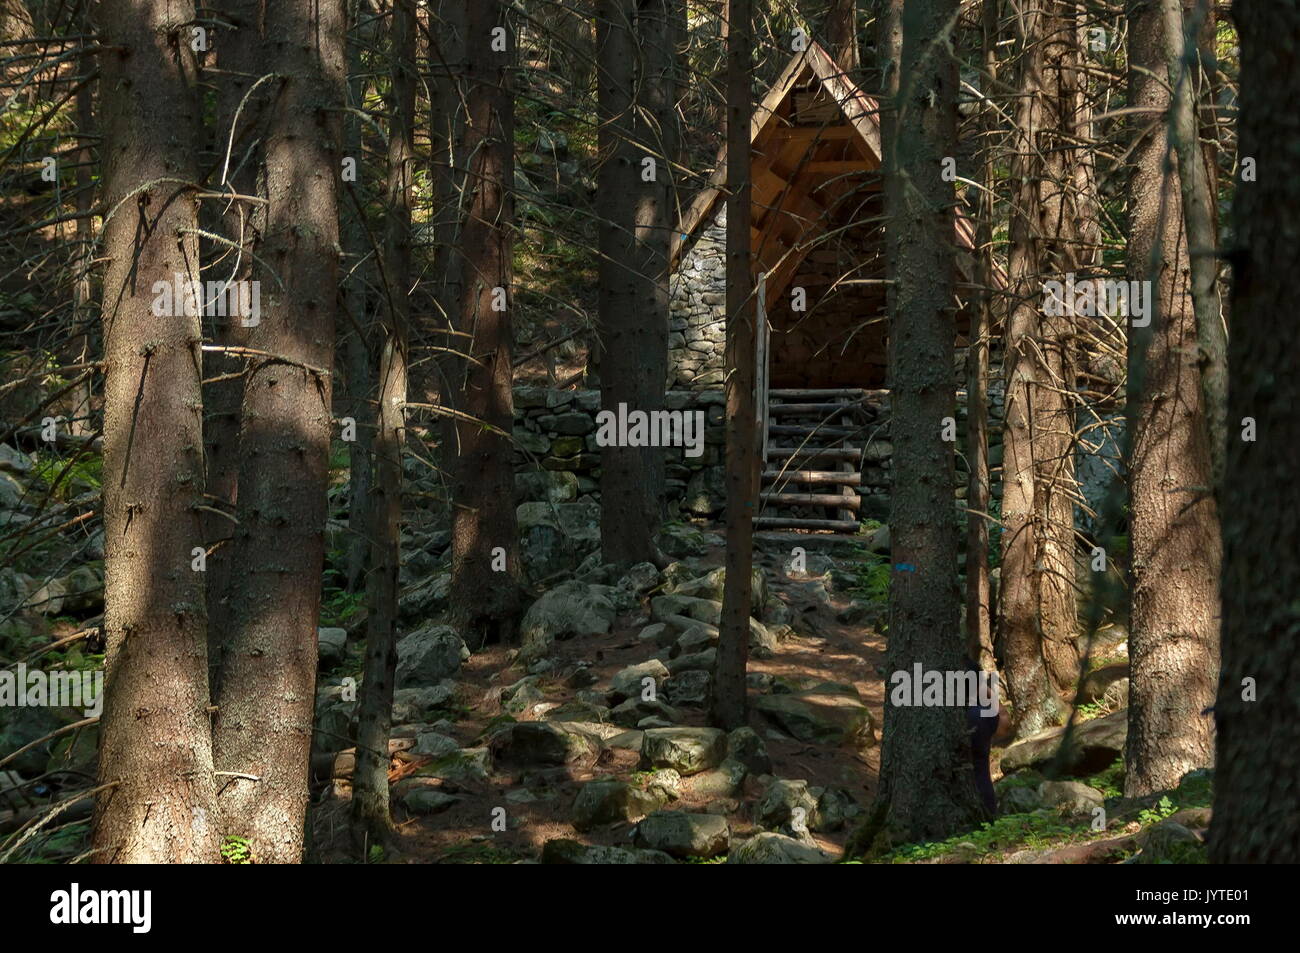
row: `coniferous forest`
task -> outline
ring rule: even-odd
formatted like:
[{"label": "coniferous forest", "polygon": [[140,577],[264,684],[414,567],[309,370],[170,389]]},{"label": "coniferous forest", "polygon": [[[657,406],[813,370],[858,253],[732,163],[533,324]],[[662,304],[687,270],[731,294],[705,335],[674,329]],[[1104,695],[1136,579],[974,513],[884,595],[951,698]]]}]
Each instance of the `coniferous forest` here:
[{"label": "coniferous forest", "polygon": [[0,0],[0,860],[7,864],[1256,864],[1300,862],[1300,333],[1285,289],[1300,264],[1300,1],[1234,0]]}]

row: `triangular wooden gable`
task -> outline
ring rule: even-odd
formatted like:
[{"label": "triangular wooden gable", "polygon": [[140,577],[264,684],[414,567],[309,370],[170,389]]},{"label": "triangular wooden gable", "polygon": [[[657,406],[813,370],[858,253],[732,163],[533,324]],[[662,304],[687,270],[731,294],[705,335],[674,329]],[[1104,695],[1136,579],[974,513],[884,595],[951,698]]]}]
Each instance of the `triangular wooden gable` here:
[{"label": "triangular wooden gable", "polygon": [[[878,103],[853,83],[819,44],[812,43],[807,50],[794,56],[754,112],[750,130],[753,213],[751,248],[757,271],[765,272],[768,301],[784,293],[797,268],[828,228],[828,208],[850,191],[879,190],[879,178],[859,174],[879,172],[882,149]],[[725,197],[726,146],[722,148],[708,186],[699,193],[683,213],[671,247],[670,268],[676,268],[684,249],[701,225],[714,217],[720,199]],[[955,232],[958,247],[972,254],[974,250],[974,225],[958,211]],[[958,260],[963,279],[970,280],[971,262]]]}]

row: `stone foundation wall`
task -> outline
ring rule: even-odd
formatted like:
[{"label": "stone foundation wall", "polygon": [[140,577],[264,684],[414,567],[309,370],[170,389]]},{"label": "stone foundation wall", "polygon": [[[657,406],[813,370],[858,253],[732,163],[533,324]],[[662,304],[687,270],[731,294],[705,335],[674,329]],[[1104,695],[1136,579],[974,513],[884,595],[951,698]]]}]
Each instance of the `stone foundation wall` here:
[{"label": "stone foundation wall", "polygon": [[[515,388],[516,502],[599,502],[600,450],[596,438],[600,393],[596,390],[559,391],[540,387]],[[676,510],[686,516],[719,516],[726,500],[723,467],[725,461],[724,394],[720,389],[691,391],[673,390],[666,394],[665,406],[667,410],[702,411],[706,417],[703,455],[690,459],[680,447],[666,448],[666,491],[670,515]],[[893,448],[890,438],[888,396],[876,399],[877,421],[865,429],[864,441],[862,517],[884,521],[887,517]],[[1002,399],[1000,380],[990,393],[990,466],[996,469],[1002,465],[1001,431]],[[958,460],[955,491],[958,499],[965,497],[967,474],[964,463],[966,413],[963,398],[958,397]]]},{"label": "stone foundation wall", "polygon": [[[600,394],[598,390],[559,391],[540,387],[518,387],[514,390],[517,499],[523,501],[571,502],[582,499],[599,500],[600,452],[596,439]],[[704,516],[720,511],[725,491],[722,470],[725,455],[724,396],[721,390],[669,391],[665,396],[665,410],[704,413],[705,426],[703,454],[688,458],[683,447],[664,447],[666,490],[670,511],[676,506]]]}]

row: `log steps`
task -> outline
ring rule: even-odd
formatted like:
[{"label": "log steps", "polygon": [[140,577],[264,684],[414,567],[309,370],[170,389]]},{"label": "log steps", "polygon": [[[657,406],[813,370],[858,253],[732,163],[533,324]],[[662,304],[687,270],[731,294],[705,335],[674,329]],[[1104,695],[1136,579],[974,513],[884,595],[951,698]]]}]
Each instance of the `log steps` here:
[{"label": "log steps", "polygon": [[835,389],[770,389],[767,415],[769,443],[761,481],[761,515],[755,519],[755,529],[797,529],[852,533],[858,532],[859,488],[866,428],[877,416],[876,408],[867,402],[872,393],[862,389],[843,388]]}]

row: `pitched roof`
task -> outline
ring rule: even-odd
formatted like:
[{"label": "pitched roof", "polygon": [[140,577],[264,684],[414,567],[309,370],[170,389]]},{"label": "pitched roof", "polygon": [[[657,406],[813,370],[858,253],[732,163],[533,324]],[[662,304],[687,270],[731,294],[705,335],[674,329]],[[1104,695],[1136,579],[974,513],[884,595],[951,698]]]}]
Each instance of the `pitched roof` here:
[{"label": "pitched roof", "polygon": [[[771,170],[777,140],[795,133],[785,104],[797,90],[812,87],[817,95],[837,106],[839,114],[807,129],[800,169],[792,177],[804,177],[804,171],[815,169],[828,173],[877,170],[881,165],[882,145],[878,102],[855,85],[820,45],[813,41],[805,51],[795,54],[756,108],[750,123],[751,166],[758,169],[761,155],[767,155],[766,172]],[[719,199],[725,196],[726,147],[724,143],[707,186],[697,194],[682,215],[670,246],[670,269],[676,268],[683,250],[704,221],[711,221]],[[755,257],[767,271],[780,273],[775,283],[780,288],[807,253],[812,243],[801,239],[782,253],[774,266],[772,256],[755,247]],[[785,183],[779,197],[765,204],[755,200],[755,220],[769,212],[768,221],[781,214],[806,222],[811,216],[794,206],[807,198],[807,190],[802,188],[791,202],[792,183]],[[832,139],[846,140],[856,156],[855,160],[834,162],[809,162],[807,154]],[[974,225],[959,209],[956,214],[956,236],[958,247],[974,252]],[[970,264],[963,261],[961,271],[967,271]],[[778,291],[769,284],[769,291]]]}]

